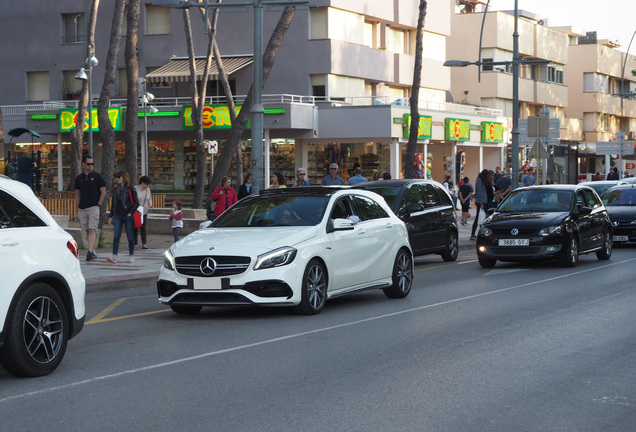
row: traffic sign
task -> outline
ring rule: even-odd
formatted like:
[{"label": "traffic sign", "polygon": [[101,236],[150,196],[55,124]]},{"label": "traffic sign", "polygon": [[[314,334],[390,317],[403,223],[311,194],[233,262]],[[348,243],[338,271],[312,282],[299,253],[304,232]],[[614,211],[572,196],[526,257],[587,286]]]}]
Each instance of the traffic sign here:
[{"label": "traffic sign", "polygon": [[623,156],[630,155],[634,155],[634,141],[610,141],[606,142],[596,142],[596,155],[619,155]]},{"label": "traffic sign", "polygon": [[205,147],[208,149],[208,153],[211,154],[218,154],[218,143],[216,140],[212,141],[208,140],[205,140],[204,143]]}]

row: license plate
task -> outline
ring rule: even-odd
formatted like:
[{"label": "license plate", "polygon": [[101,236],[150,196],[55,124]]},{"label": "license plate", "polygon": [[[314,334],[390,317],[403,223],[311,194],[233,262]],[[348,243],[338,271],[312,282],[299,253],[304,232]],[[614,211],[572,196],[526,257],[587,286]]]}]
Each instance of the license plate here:
[{"label": "license plate", "polygon": [[499,246],[528,246],[529,244],[529,239],[499,239]]},{"label": "license plate", "polygon": [[628,236],[618,235],[614,235],[612,238],[613,241],[618,242],[625,242],[629,241],[629,240]]},{"label": "license plate", "polygon": [[193,289],[198,290],[221,290],[222,288],[221,278],[217,277],[218,278],[193,278]]}]

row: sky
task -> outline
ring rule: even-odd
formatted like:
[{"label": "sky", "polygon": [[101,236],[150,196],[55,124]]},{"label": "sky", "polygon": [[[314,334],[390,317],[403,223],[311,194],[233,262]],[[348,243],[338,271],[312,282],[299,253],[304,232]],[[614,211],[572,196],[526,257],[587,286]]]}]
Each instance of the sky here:
[{"label": "sky", "polygon": [[[518,0],[518,9],[536,13],[542,18],[548,18],[548,26],[572,26],[581,28],[586,31],[597,31],[597,39],[607,39],[618,42],[621,46],[619,50],[626,52],[636,28],[636,22],[634,18],[636,10],[636,0]],[[514,0],[490,0],[489,10],[514,10]],[[630,54],[636,54],[636,37],[629,48]]]}]

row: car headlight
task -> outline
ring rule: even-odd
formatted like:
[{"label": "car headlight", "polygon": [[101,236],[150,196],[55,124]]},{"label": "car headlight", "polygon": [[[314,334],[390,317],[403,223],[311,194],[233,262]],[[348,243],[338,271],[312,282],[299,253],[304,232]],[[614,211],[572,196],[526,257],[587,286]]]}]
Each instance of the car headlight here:
[{"label": "car headlight", "polygon": [[539,231],[539,235],[542,236],[547,236],[553,234],[559,234],[563,231],[560,225],[554,225],[556,226],[552,226],[544,228]]},{"label": "car headlight", "polygon": [[296,255],[297,251],[295,248],[289,247],[282,247],[258,256],[256,262],[254,266],[254,270],[264,269],[282,266],[289,264],[293,261]]},{"label": "car headlight", "polygon": [[172,253],[170,249],[169,249],[164,252],[163,257],[163,264],[166,269],[174,271],[175,269],[174,258]]},{"label": "car headlight", "polygon": [[479,235],[486,237],[488,237],[492,235],[492,230],[484,225],[481,225],[479,231]]}]

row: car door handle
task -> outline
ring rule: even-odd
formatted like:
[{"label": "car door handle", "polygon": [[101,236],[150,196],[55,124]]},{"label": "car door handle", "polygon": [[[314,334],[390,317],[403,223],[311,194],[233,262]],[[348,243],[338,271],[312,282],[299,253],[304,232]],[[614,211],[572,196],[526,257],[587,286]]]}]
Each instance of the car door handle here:
[{"label": "car door handle", "polygon": [[388,222],[385,226],[386,229],[392,229],[393,227],[393,225],[389,223]]},{"label": "car door handle", "polygon": [[358,235],[364,235],[366,234],[366,230],[362,229],[361,228],[358,232]]},{"label": "car door handle", "polygon": [[13,247],[19,245],[19,241],[15,240],[7,240],[2,243],[2,246]]}]

